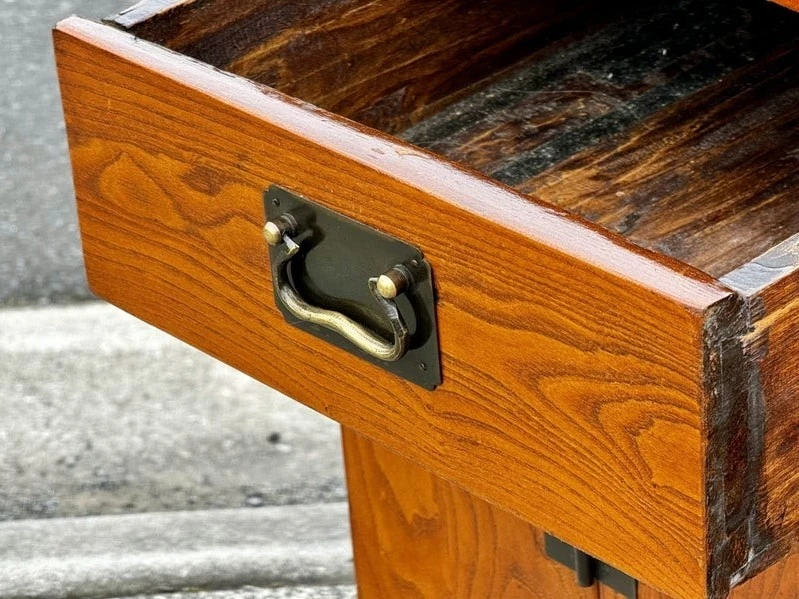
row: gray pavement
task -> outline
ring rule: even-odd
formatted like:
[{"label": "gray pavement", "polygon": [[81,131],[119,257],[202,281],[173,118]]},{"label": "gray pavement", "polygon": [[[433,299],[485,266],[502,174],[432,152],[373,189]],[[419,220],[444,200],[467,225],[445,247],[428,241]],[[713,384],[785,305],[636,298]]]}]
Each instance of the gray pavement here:
[{"label": "gray pavement", "polygon": [[88,302],[79,306],[0,309],[0,440],[0,520],[134,512],[220,508],[341,501],[346,498],[338,424],[109,305]]},{"label": "gray pavement", "polygon": [[218,591],[194,593],[174,593],[167,595],[153,595],[134,597],[127,597],[123,599],[356,599],[355,587],[347,585],[348,586],[317,586],[285,587],[274,589],[268,589],[252,587],[246,587],[233,591]]},{"label": "gray pavement", "polygon": [[179,593],[164,595],[155,595],[124,598],[125,599],[356,599],[356,592],[354,586],[340,586],[330,587],[312,586],[314,587],[303,586],[299,587],[267,588],[246,587],[232,591],[201,592],[197,593]]},{"label": "gray pavement", "polygon": [[0,539],[0,598],[112,597],[189,589],[211,589],[258,585],[278,588],[180,596],[185,599],[353,598],[352,567],[339,427],[328,419],[107,304],[93,302],[76,305],[0,309]]},{"label": "gray pavement", "polygon": [[131,0],[4,0],[0,4],[0,79],[3,83],[0,89],[0,305],[75,300],[89,297],[82,266],[68,157],[49,32],[57,21],[74,13],[93,18],[106,16],[133,4]]},{"label": "gray pavement", "polygon": [[112,307],[95,302],[37,308],[17,308],[24,305],[69,304],[91,299],[83,272],[69,164],[50,38],[52,25],[72,13],[96,19],[128,7],[135,0],[0,0],[0,247],[0,317],[0,598],[116,597],[166,599],[355,599],[338,425]]},{"label": "gray pavement", "polygon": [[52,599],[87,597],[105,597],[197,589],[228,588],[249,585],[295,587],[352,585],[353,575],[346,503],[268,508],[158,513],[12,522],[0,523],[0,597],[30,598],[45,597]]}]

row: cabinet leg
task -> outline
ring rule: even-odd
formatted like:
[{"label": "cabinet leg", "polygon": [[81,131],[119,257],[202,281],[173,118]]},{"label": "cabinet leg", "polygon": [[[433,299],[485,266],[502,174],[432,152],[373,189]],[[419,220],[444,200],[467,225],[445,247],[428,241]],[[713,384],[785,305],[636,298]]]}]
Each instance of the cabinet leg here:
[{"label": "cabinet leg", "polygon": [[597,587],[579,588],[572,572],[548,559],[543,551],[543,533],[520,520],[472,496],[404,458],[345,428],[343,439],[350,503],[356,571],[360,599],[598,599]]}]

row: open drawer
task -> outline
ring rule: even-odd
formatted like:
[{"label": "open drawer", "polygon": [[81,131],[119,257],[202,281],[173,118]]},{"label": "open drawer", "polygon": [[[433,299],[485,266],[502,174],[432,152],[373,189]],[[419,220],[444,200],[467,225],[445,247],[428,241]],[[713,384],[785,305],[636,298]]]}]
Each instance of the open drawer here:
[{"label": "open drawer", "polygon": [[[96,294],[629,574],[677,598],[723,597],[730,589],[788,553],[799,529],[799,294],[799,68],[799,15],[759,0],[684,0],[641,7],[587,0],[561,2],[373,0],[146,0],[102,24],[73,17],[56,26],[55,41],[88,277]],[[434,390],[425,389],[290,325],[275,304],[262,195],[274,184],[420,249],[433,271],[442,381]]]}]

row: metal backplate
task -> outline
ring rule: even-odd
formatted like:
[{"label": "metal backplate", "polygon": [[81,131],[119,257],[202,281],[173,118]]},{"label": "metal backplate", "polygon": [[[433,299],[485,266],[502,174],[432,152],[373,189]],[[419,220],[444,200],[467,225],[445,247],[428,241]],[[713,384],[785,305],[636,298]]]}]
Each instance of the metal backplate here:
[{"label": "metal backplate", "polygon": [[[386,362],[367,355],[337,333],[316,324],[300,321],[289,312],[276,292],[275,302],[289,323],[405,379],[430,390],[441,383],[434,291],[430,266],[417,248],[326,208],[273,184],[264,194],[266,221],[274,221],[287,212],[297,221],[299,233],[293,238],[300,246],[300,252],[292,260],[288,275],[294,288],[308,301],[320,307],[341,312],[390,340],[391,330],[369,289],[368,280],[385,272],[398,264],[406,265],[412,277],[412,285],[408,291],[396,298],[396,304],[410,331],[410,341],[407,353],[398,361]],[[270,257],[274,269],[277,252],[270,248]]]}]

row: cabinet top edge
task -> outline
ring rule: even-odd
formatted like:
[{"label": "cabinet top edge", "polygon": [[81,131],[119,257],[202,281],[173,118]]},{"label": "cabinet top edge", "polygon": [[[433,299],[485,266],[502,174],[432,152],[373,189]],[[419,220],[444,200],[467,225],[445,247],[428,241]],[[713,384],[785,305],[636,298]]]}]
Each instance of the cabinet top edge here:
[{"label": "cabinet top edge", "polygon": [[799,234],[796,234],[768,250],[756,258],[720,278],[720,282],[732,290],[747,298],[759,295],[764,291],[773,286],[778,284],[786,278],[799,272]]},{"label": "cabinet top edge", "polygon": [[126,29],[131,28],[161,14],[168,12],[180,6],[193,4],[196,0],[142,0],[128,8],[106,18],[105,21],[115,24]]}]

